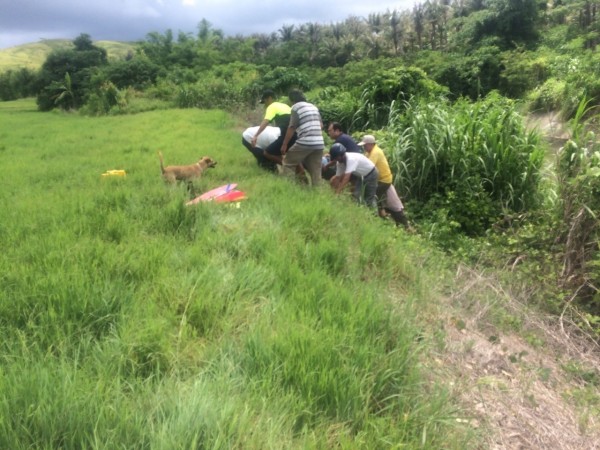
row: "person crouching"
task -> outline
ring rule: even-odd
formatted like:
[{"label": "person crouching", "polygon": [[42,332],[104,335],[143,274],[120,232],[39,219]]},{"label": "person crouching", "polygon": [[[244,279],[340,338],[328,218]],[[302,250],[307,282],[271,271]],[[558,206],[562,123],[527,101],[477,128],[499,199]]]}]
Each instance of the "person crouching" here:
[{"label": "person crouching", "polygon": [[375,166],[364,154],[347,152],[345,147],[339,143],[334,143],[329,152],[331,160],[336,162],[336,175],[331,179],[330,183],[336,194],[340,194],[348,184],[352,176],[356,179],[353,191],[353,196],[359,204],[364,204],[371,208],[377,208],[377,199],[376,197],[378,174]]}]

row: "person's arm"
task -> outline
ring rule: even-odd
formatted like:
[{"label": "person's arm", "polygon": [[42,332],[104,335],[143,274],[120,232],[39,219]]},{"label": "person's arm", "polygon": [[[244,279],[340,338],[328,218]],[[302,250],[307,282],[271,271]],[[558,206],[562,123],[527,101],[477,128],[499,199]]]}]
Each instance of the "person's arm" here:
[{"label": "person's arm", "polygon": [[335,175],[329,180],[331,188],[335,191],[339,182],[339,177],[336,175]]},{"label": "person's arm", "polygon": [[348,172],[343,175],[340,180],[336,187],[335,192],[336,194],[340,194],[348,183],[349,183],[351,176],[351,172]]},{"label": "person's arm", "polygon": [[252,139],[251,144],[253,148],[257,146],[256,145],[258,137],[262,132],[268,126],[269,122],[267,119],[264,119],[261,123],[256,133]]},{"label": "person's arm", "polygon": [[284,155],[287,151],[287,147],[295,132],[295,127],[290,125],[287,130],[281,148],[281,154]]}]

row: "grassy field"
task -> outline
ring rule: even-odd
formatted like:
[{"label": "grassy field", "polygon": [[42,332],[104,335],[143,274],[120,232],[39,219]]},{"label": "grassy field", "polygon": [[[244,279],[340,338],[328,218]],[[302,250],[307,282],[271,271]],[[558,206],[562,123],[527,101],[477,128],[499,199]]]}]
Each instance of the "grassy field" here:
[{"label": "grassy field", "polygon": [[[427,369],[429,347],[435,342],[427,328],[438,277],[444,276],[439,257],[416,238],[407,235],[343,198],[335,198],[326,187],[314,191],[260,170],[242,145],[233,118],[220,111],[167,110],[120,117],[88,118],[73,114],[37,112],[33,100],[0,103],[0,246],[0,448],[263,449],[313,448],[418,449],[465,449],[470,438],[458,425],[452,400]],[[167,187],[160,179],[157,151],[163,152],[166,164],[188,163],[208,154],[219,162],[196,186],[200,191],[235,181],[249,198],[238,204],[183,205],[189,197],[184,187]],[[126,169],[126,178],[102,178],[101,173],[111,169]]]},{"label": "grassy field", "polygon": [[[0,49],[0,73],[10,69],[14,70],[22,68],[34,69],[35,70],[41,68],[47,57],[53,50],[72,48],[72,40],[60,39],[48,39],[33,43],[25,44],[4,49]],[[133,52],[133,44],[113,41],[95,41],[94,45],[107,50],[107,55],[109,60],[122,60],[129,52]]]}]

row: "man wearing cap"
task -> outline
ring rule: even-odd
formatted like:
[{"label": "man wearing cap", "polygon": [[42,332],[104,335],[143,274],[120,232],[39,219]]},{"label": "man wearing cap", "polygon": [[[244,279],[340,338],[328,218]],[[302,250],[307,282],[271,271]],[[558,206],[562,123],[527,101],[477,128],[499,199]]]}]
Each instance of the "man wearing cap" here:
[{"label": "man wearing cap", "polygon": [[[251,141],[251,145],[254,149],[257,144],[258,138],[268,125],[272,122],[280,129],[280,134],[278,138],[263,150],[263,156],[267,159],[278,164],[282,164],[281,146],[288,128],[291,115],[291,107],[284,103],[275,101],[275,94],[273,90],[268,89],[263,92],[260,103],[264,104],[266,108],[264,117],[256,133]],[[294,135],[290,140],[292,145],[296,139]]]},{"label": "man wearing cap", "polygon": [[338,143],[334,143],[331,148],[329,153],[332,161],[336,161],[336,174],[332,181],[332,186],[336,194],[340,194],[348,184],[353,175],[355,179],[353,197],[360,203],[364,203],[369,207],[377,207],[376,195],[377,185],[377,180],[379,175],[374,163],[361,153],[347,152],[344,146]]},{"label": "man wearing cap", "polygon": [[373,162],[377,169],[379,176],[377,182],[377,187],[376,191],[379,214],[382,218],[386,216],[385,212],[388,211],[397,224],[401,224],[408,229],[409,225],[403,211],[404,209],[403,205],[397,194],[393,184],[393,175],[389,166],[386,156],[376,143],[376,138],[372,135],[365,135],[358,145],[364,148],[365,154],[369,160]]}]

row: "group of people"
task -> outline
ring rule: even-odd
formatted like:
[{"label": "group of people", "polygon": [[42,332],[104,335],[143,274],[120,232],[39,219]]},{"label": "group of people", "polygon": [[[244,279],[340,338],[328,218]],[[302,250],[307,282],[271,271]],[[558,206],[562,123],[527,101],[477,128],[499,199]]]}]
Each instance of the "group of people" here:
[{"label": "group of people", "polygon": [[352,186],[353,196],[357,202],[376,209],[381,217],[391,216],[397,224],[411,229],[404,212],[404,207],[393,185],[393,176],[384,152],[378,147],[375,136],[365,134],[360,143],[356,143],[352,137],[345,133],[339,123],[333,122],[328,125],[327,133],[334,142],[328,153],[324,155],[325,143],[322,132],[323,124],[319,110],[316,106],[308,102],[301,91],[293,90],[288,96],[291,106],[276,100],[274,90],[265,90],[260,101],[266,106],[264,118],[258,127],[250,127],[243,132],[242,143],[253,155],[260,166],[273,171],[280,167],[283,173],[287,175],[309,173],[312,186],[319,186],[323,178],[328,180],[336,194],[343,193],[348,186]]}]

